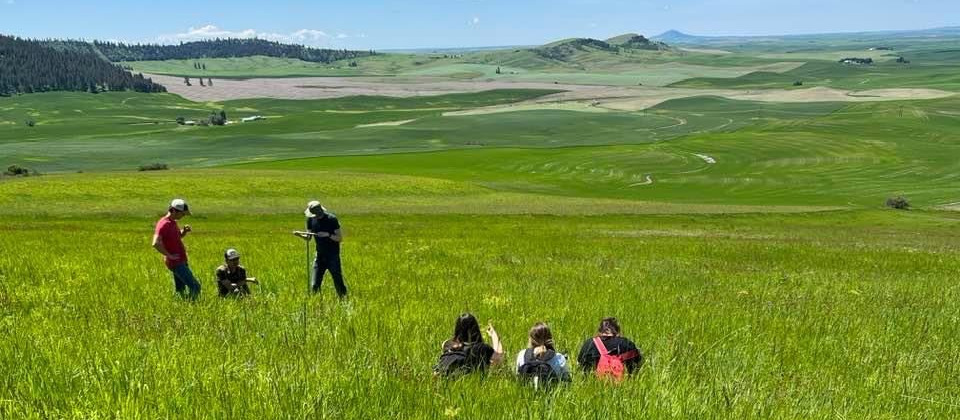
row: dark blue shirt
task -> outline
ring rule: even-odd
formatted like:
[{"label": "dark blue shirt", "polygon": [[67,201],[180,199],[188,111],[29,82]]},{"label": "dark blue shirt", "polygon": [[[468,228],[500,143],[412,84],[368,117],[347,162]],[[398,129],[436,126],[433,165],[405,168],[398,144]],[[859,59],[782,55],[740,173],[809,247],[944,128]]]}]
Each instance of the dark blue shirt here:
[{"label": "dark blue shirt", "polygon": [[[307,231],[314,233],[324,232],[333,235],[336,230],[340,229],[340,225],[338,220],[334,214],[330,213],[325,213],[324,217],[316,217],[308,218],[306,222],[306,227]],[[338,254],[340,249],[340,243],[327,237],[323,238],[319,237],[314,237],[316,248],[318,255],[327,255]]]}]

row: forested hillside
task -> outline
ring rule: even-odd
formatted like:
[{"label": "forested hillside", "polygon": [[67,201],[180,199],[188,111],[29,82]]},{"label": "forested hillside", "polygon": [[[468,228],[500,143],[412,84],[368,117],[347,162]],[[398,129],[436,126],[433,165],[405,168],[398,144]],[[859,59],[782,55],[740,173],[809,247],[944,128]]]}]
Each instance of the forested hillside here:
[{"label": "forested hillside", "polygon": [[76,42],[60,42],[56,43],[30,40],[0,35],[0,96],[8,96],[14,94],[53,91],[88,91],[94,93],[106,91],[166,92],[164,87],[139,74],[135,75],[103,59],[84,43]]},{"label": "forested hillside", "polygon": [[300,45],[293,45],[259,39],[218,39],[183,43],[176,45],[142,44],[131,45],[120,43],[94,41],[93,46],[112,62],[133,61],[214,58],[227,58],[257,56],[264,56],[299,59],[304,61],[326,63],[335,61],[377,55],[372,51],[356,51],[312,48]]}]

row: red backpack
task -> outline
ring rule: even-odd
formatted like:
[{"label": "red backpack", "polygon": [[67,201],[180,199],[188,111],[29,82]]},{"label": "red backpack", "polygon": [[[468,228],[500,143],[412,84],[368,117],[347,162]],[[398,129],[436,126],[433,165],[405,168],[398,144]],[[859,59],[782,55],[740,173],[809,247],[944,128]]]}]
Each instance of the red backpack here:
[{"label": "red backpack", "polygon": [[593,337],[594,346],[599,350],[600,357],[596,367],[596,374],[598,378],[605,379],[612,379],[616,382],[620,382],[624,379],[626,368],[624,362],[637,356],[637,352],[633,350],[623,354],[617,355],[611,355],[603,343],[600,337]]}]

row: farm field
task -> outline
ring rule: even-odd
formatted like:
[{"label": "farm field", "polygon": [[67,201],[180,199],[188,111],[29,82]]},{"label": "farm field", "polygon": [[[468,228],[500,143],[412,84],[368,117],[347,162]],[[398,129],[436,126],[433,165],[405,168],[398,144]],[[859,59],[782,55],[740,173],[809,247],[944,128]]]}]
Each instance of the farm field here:
[{"label": "farm field", "polygon": [[[191,103],[170,95],[151,97],[110,94],[94,96],[52,94],[60,101],[45,101],[43,95],[3,100],[12,116],[0,137],[6,157],[42,171],[130,170],[159,161],[180,169],[256,162],[264,168],[299,168],[422,176],[468,182],[498,191],[544,193],[572,197],[587,197],[698,204],[853,207],[874,207],[891,195],[910,195],[917,205],[934,207],[960,201],[954,188],[958,173],[955,141],[959,128],[956,97],[922,101],[844,103],[783,103],[740,101],[709,97],[670,100],[646,111],[581,112],[573,110],[534,110],[458,116],[457,111],[541,97],[553,91],[495,91],[481,94],[414,98],[354,98],[307,101],[257,99],[210,104]],[[265,115],[267,120],[216,127],[177,126],[174,117],[203,118],[210,110],[223,108],[230,116]],[[34,118],[39,124],[31,129],[15,123],[22,118]],[[308,157],[315,160],[284,160]]]},{"label": "farm field", "polygon": [[[323,64],[265,56],[118,63],[164,84],[170,93],[47,92],[0,96],[0,169],[27,168],[27,176],[0,176],[0,418],[487,418],[568,419],[597,418],[955,418],[960,416],[960,296],[957,239],[960,232],[960,56],[952,46],[959,36],[947,30],[910,38],[864,34],[784,37],[698,37],[675,33],[663,50],[623,49],[572,38],[536,48],[384,54]],[[304,243],[289,233],[304,226],[303,207],[316,198],[337,214],[344,230],[343,257],[349,300],[337,300],[329,283],[319,295],[308,295]],[[433,377],[432,368],[463,311],[494,324],[505,342],[507,363],[483,374],[454,379]],[[579,372],[576,354],[604,316],[616,316],[646,357],[638,373],[617,387]],[[175,196],[190,202],[192,233],[184,240],[204,293],[193,304],[174,297],[169,273],[150,241],[154,224]],[[539,392],[515,380],[512,362],[535,321],[547,321],[575,373],[570,384]],[[238,248],[250,274],[262,280],[248,299],[219,299],[213,274],[227,248]],[[846,57],[871,57],[875,64],[858,66],[836,63]],[[892,210],[884,204],[896,196],[909,202],[911,210]],[[214,86],[184,86],[182,77],[212,79]],[[224,126],[208,125],[222,110],[227,120]]]},{"label": "farm field", "polygon": [[802,82],[804,88],[819,86],[846,89],[861,90],[891,88],[931,88],[957,92],[960,88],[960,78],[957,74],[959,67],[954,64],[943,65],[901,64],[890,62],[883,62],[870,66],[847,65],[834,62],[813,62],[782,73],[757,72],[731,78],[691,78],[672,84],[671,87],[700,88],[767,89],[791,89],[794,82]]},{"label": "farm field", "polygon": [[[301,77],[358,76],[391,76],[420,67],[449,64],[461,60],[447,59],[441,60],[425,58],[420,55],[391,53],[329,63],[318,63],[289,58],[259,56],[228,58],[207,58],[195,60],[131,61],[118,63],[133,68],[136,72],[175,76],[227,78]],[[194,68],[195,63],[206,64],[206,70]],[[357,66],[350,66],[350,62],[357,62]]]}]

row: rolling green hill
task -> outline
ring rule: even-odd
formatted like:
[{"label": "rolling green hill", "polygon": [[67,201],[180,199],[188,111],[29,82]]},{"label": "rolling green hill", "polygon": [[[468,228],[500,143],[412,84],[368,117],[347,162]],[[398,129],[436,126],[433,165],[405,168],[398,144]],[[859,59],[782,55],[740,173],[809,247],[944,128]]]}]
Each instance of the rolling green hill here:
[{"label": "rolling green hill", "polygon": [[[873,53],[910,55],[911,65],[842,66],[833,57],[864,47],[854,39],[802,42],[759,41],[751,46],[629,51],[617,45],[639,41],[631,33],[611,40],[558,43],[574,51],[562,62],[526,49],[462,53],[388,54],[320,66],[279,58],[206,59],[208,76],[397,75],[396,83],[451,79],[484,80],[558,80],[610,84],[588,98],[551,90],[508,90],[403,98],[365,96],[318,100],[253,99],[196,103],[172,94],[50,92],[0,98],[0,169],[16,163],[41,173],[0,177],[0,418],[447,418],[574,419],[597,418],[960,418],[960,289],[957,285],[960,189],[960,97],[856,103],[815,102],[826,89],[774,93],[795,82],[853,89],[924,87],[955,89],[959,53],[942,41],[896,40],[898,49]],[[327,283],[318,294],[307,294],[312,247],[289,233],[303,226],[303,205],[317,198],[339,216],[345,235],[341,246],[349,298],[338,300]],[[466,311],[496,328],[504,343],[506,364],[494,364],[483,374],[444,379],[432,370],[458,316]],[[174,196],[190,201],[189,262],[204,290],[197,302],[176,298],[169,272],[150,243],[153,225]],[[603,317],[615,316],[644,354],[643,366],[616,387],[580,370],[579,350]],[[528,330],[536,321],[548,322],[573,374],[570,384],[537,390],[518,380],[512,358],[528,345]],[[260,280],[249,297],[217,298],[213,274],[227,248],[239,248],[248,271]],[[176,117],[198,121],[222,109],[232,123],[222,126],[178,126]],[[729,95],[769,99],[782,94],[809,94],[811,102],[783,103],[725,99]],[[177,75],[191,61],[136,62]],[[885,199],[902,195],[913,205],[910,211],[884,209]],[[684,96],[647,109],[616,106],[668,97]],[[698,90],[696,86],[764,90],[759,94]],[[138,172],[138,165],[168,163],[170,170]],[[673,87],[615,87],[640,81]]]},{"label": "rolling green hill", "polygon": [[794,88],[793,84],[798,81],[802,82],[804,87],[821,86],[854,90],[863,90],[889,88],[926,88],[953,91],[960,91],[960,65],[950,64],[923,64],[919,63],[901,64],[889,61],[870,65],[848,65],[834,62],[818,61],[807,63],[795,69],[780,73],[766,72],[756,72],[733,78],[691,78],[671,84],[673,87],[696,88],[774,89],[787,89]]},{"label": "rolling green hill", "polygon": [[[140,165],[161,161],[179,169],[312,156],[342,156],[301,162],[263,163],[264,167],[333,168],[344,171],[405,174],[472,182],[498,191],[696,204],[802,206],[877,206],[886,196],[905,194],[923,207],[960,201],[952,188],[960,169],[950,157],[960,153],[957,98],[847,105],[827,103],[783,104],[740,101],[706,97],[670,101],[643,113],[616,112],[594,113],[542,110],[466,116],[442,116],[447,111],[521,100],[550,92],[502,92],[407,99],[361,98],[309,101],[246,100],[212,104],[191,103],[166,94],[163,101],[133,95],[59,96],[55,102],[39,94],[0,102],[11,118],[0,122],[4,160],[42,171],[131,170]],[[201,118],[222,107],[232,119],[250,115],[266,115],[266,121],[220,127],[185,127],[174,124],[174,117]],[[27,114],[37,121],[37,127],[24,127],[18,120]]]}]

